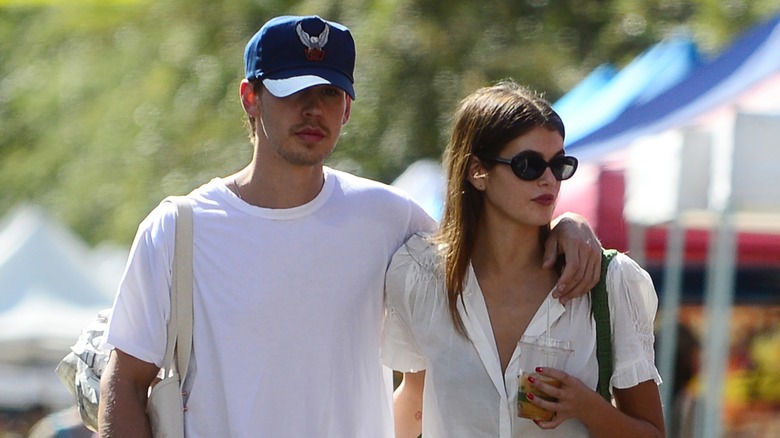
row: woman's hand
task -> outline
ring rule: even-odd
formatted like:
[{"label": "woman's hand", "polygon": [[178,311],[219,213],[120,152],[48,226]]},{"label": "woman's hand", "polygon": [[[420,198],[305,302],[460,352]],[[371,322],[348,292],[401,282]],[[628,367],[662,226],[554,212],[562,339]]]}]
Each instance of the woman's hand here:
[{"label": "woman's hand", "polygon": [[534,421],[542,429],[553,429],[569,418],[583,419],[586,414],[594,412],[595,403],[607,403],[600,395],[588,387],[579,379],[557,369],[549,368],[537,368],[536,371],[539,375],[552,378],[562,382],[559,388],[544,382],[544,380],[532,376],[528,378],[531,385],[552,397],[556,398],[558,402],[548,401],[529,393],[526,397],[535,405],[554,414],[552,421]]},{"label": "woman's hand", "polygon": [[534,421],[542,429],[553,429],[568,419],[575,418],[584,424],[592,436],[600,438],[626,437],[639,438],[664,438],[665,434],[663,415],[657,385],[653,380],[644,381],[633,387],[624,389],[612,389],[617,408],[577,378],[557,369],[547,368],[536,368],[539,375],[556,379],[561,382],[560,388],[545,383],[539,377],[528,381],[533,386],[558,400],[547,401],[528,393],[527,398],[533,404],[555,414],[550,422]]}]

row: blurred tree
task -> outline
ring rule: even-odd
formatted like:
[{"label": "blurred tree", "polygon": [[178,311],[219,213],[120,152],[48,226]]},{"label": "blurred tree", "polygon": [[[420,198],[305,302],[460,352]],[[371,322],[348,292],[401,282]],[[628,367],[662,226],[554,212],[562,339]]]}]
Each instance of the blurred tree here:
[{"label": "blurred tree", "polygon": [[0,203],[9,206],[27,199],[44,204],[92,242],[112,240],[128,243],[140,218],[167,193],[186,193],[207,176],[235,169],[249,158],[250,150],[241,126],[242,111],[237,99],[237,81],[241,74],[242,40],[257,22],[272,14],[264,8],[279,9],[280,5],[266,2],[262,8],[249,6],[235,7],[231,2],[187,1],[89,4],[4,9],[2,13],[3,45],[1,100],[9,105],[3,105],[0,130],[6,134],[0,142]]},{"label": "blurred tree", "polygon": [[704,51],[716,52],[737,33],[779,9],[775,0],[643,0],[495,0],[488,3],[468,0],[266,0],[262,2],[213,0],[33,1],[0,1],[0,215],[20,202],[41,203],[92,243],[108,240],[128,244],[139,221],[165,194],[185,193],[212,176],[228,174],[246,164],[251,154],[238,97],[238,83],[243,74],[242,55],[245,42],[267,18],[284,13],[316,14],[348,24],[357,38],[357,98],[351,119],[329,165],[388,182],[416,159],[438,156],[449,134],[449,118],[460,98],[477,88],[508,76],[546,93],[550,101],[556,100],[603,61],[623,65],[654,43],[681,29],[691,33]]}]

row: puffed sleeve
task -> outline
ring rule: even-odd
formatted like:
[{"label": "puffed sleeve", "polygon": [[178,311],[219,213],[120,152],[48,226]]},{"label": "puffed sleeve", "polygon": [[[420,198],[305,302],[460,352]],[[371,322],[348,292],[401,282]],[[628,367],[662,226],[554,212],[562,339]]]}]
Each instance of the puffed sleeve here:
[{"label": "puffed sleeve", "polygon": [[661,384],[661,378],[655,366],[654,353],[654,334],[653,329],[658,303],[657,295],[649,274],[633,260],[624,254],[618,254],[611,263],[608,269],[606,281],[608,290],[613,338],[614,369],[610,384],[616,388],[629,388],[649,380],[654,380],[657,384]]},{"label": "puffed sleeve", "polygon": [[435,268],[432,264],[432,247],[425,237],[420,235],[413,235],[394,255],[387,272],[385,283],[385,294],[386,314],[383,335],[382,360],[385,365],[393,369],[404,372],[417,372],[426,368],[426,360],[415,333],[415,317],[420,317],[419,312],[425,312],[418,299],[421,294],[425,294],[435,287]]}]

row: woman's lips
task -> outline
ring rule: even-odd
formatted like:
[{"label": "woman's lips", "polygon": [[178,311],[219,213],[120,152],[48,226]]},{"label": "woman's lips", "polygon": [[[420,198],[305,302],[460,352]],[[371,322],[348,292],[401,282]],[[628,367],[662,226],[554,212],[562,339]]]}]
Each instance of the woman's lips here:
[{"label": "woman's lips", "polygon": [[542,205],[545,206],[550,206],[554,204],[555,200],[555,196],[551,195],[541,195],[532,199],[532,201]]}]

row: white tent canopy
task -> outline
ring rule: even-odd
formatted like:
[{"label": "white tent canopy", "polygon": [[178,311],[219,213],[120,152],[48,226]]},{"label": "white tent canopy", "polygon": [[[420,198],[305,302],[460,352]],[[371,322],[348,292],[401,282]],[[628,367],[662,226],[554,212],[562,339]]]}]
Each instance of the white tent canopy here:
[{"label": "white tent canopy", "polygon": [[127,251],[113,248],[91,249],[77,238],[72,232],[47,216],[39,207],[23,206],[12,211],[0,225],[0,387],[0,406],[21,407],[33,404],[40,404],[57,406],[68,401],[66,392],[55,376],[54,368],[60,359],[65,356],[82,329],[94,318],[98,310],[111,305],[115,288],[124,265]]}]

